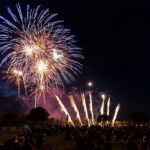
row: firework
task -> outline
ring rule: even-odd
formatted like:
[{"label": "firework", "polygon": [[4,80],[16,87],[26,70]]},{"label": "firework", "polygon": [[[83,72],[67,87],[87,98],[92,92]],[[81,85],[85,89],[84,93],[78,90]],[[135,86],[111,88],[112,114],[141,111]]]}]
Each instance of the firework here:
[{"label": "firework", "polygon": [[[81,95],[82,105],[83,107],[78,107],[78,109],[76,103],[76,102],[74,98],[73,95],[70,95],[70,92],[69,95],[71,96],[68,96],[68,93],[62,93],[61,91],[61,95],[63,94],[64,98],[65,97],[69,97],[71,106],[76,114],[76,117],[79,121],[82,127],[81,114],[79,112],[79,108],[80,108],[81,112],[83,108],[86,120],[87,120],[88,128],[91,125],[95,125],[96,122],[94,120],[94,113],[93,109],[97,110],[97,106],[99,105],[94,105],[93,101],[92,100],[92,93],[90,92],[88,93],[89,99],[89,112],[91,113],[91,120],[89,120],[88,111],[87,105],[86,104],[86,100],[85,93],[82,92]],[[57,100],[60,106],[62,111],[70,118],[67,119],[71,120],[71,116],[70,115],[74,115],[70,113],[70,114],[67,111],[65,107],[57,95]],[[119,103],[115,109],[115,112],[112,119],[112,126],[114,126],[115,121],[117,117],[118,113],[120,109],[120,105]],[[110,96],[107,101],[107,113],[106,113],[108,117],[110,114]],[[76,94],[77,95],[74,95],[75,96],[79,98],[80,99],[76,99],[76,100],[80,100],[81,99],[77,96],[79,96],[79,94],[76,90],[77,93],[72,92],[72,94]],[[103,127],[103,123],[105,126],[105,122],[104,124],[102,120],[100,123]],[[103,100],[105,100],[105,96],[102,96]],[[110,124],[108,120],[107,122],[107,125]],[[60,94],[59,91],[56,95]],[[93,114],[93,117],[92,116]],[[92,119],[93,118],[93,121]]]},{"label": "firework", "polygon": [[79,112],[77,107],[74,101],[74,100],[73,96],[69,96],[71,103],[71,105],[76,113],[76,116],[79,121],[82,127],[82,125],[83,125],[81,120]]},{"label": "firework", "polygon": [[[64,86],[64,80],[67,84],[74,80],[75,80],[74,75],[79,73],[82,66],[78,61],[79,59],[83,59],[83,56],[81,54],[80,48],[74,45],[75,41],[73,35],[70,35],[70,30],[65,28],[59,23],[63,22],[59,20],[53,21],[54,17],[58,14],[49,15],[49,9],[44,10],[40,10],[41,5],[33,9],[30,8],[30,5],[27,5],[27,10],[25,16],[22,12],[20,4],[17,4],[16,6],[18,14],[12,12],[8,6],[8,12],[11,17],[11,21],[10,21],[2,16],[0,16],[0,20],[3,22],[0,25],[0,50],[5,56],[1,62],[0,66],[7,66],[6,75],[14,81],[16,81],[19,89],[21,82],[25,82],[26,88],[30,87],[30,90],[32,87],[34,94],[37,89],[38,93],[43,92],[39,95],[45,96],[45,92],[49,90],[47,89],[53,87]],[[14,75],[11,71],[15,69],[20,71],[21,75]]]},{"label": "firework", "polygon": [[92,95],[90,91],[89,96],[89,102],[90,100],[89,106],[92,118],[92,123],[94,126],[94,117],[93,110],[92,99]]},{"label": "firework", "polygon": [[84,93],[81,93],[82,103],[84,109],[86,120],[87,118],[88,126],[90,126],[90,124],[88,114],[86,103],[85,97]]},{"label": "firework", "polygon": [[107,102],[107,116],[109,116],[110,110],[109,112],[110,108],[110,96]]},{"label": "firework", "polygon": [[104,113],[104,107],[105,95],[103,93],[102,98],[102,100],[103,98],[102,103],[100,111],[100,114],[103,115]]},{"label": "firework", "polygon": [[[109,116],[110,110],[110,96],[107,102],[107,116]],[[109,122],[110,121],[107,121],[107,125]]]},{"label": "firework", "polygon": [[114,123],[117,117],[118,112],[120,108],[120,104],[118,104],[115,110],[115,111],[112,122],[112,126],[114,126]]},{"label": "firework", "polygon": [[72,120],[70,115],[65,107],[57,95],[56,98],[61,108],[61,112],[62,110],[64,112],[67,117],[68,115],[68,123],[69,121],[72,125],[72,126],[76,127],[75,126]]}]

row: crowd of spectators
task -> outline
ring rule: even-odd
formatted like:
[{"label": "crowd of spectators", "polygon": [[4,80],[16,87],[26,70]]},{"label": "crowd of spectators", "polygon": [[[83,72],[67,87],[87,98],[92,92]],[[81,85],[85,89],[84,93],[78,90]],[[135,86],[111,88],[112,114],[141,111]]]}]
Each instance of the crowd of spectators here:
[{"label": "crowd of spectators", "polygon": [[27,125],[23,127],[22,128],[22,134],[18,135],[15,135],[4,143],[3,148],[5,150],[55,150],[55,143],[46,143],[45,140],[48,136],[56,136],[63,135],[66,141],[72,141],[75,143],[76,147],[77,150],[112,150],[114,145],[121,145],[122,147],[123,148],[118,150],[150,150],[150,128],[146,126],[140,126],[112,127],[108,127],[92,126],[88,128],[87,126],[79,127],[62,126],[54,125],[56,126],[45,125],[37,126],[39,127],[32,125]]}]

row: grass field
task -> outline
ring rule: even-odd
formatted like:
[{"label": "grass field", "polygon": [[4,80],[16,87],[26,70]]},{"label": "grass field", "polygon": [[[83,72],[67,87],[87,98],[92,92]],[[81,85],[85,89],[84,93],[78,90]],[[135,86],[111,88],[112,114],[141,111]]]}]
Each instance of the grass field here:
[{"label": "grass field", "polygon": [[[67,141],[64,135],[59,135],[57,136],[49,136],[45,137],[45,142],[44,142],[45,144],[48,143],[52,145],[53,146],[53,150],[77,150],[77,147],[74,141],[68,140]],[[8,130],[7,128],[3,128],[2,133],[0,136],[0,146],[2,143],[3,145],[5,141],[14,135],[17,135],[21,133],[21,130],[17,131],[15,127],[11,127],[9,131]],[[123,145],[119,144],[115,145],[112,145],[112,149],[115,150],[125,150]],[[103,147],[100,148],[103,150]]]},{"label": "grass field", "polygon": [[20,132],[21,134],[21,131],[17,131],[15,127],[11,127],[9,131],[8,130],[7,128],[3,128],[2,130],[2,134],[0,136],[0,144],[4,144],[5,141],[16,134],[17,136]]}]

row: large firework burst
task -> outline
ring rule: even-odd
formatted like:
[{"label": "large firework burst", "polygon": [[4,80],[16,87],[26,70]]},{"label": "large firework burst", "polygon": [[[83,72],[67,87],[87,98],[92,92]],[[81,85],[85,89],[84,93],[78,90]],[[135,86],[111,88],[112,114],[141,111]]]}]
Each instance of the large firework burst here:
[{"label": "large firework burst", "polygon": [[80,48],[74,45],[75,41],[74,39],[74,35],[70,35],[70,30],[65,28],[61,23],[62,21],[59,20],[53,21],[56,14],[49,15],[49,9],[42,10],[40,5],[33,9],[30,8],[30,5],[27,5],[27,10],[25,16],[25,18],[21,10],[20,4],[15,5],[17,9],[17,13],[13,13],[9,7],[7,9],[10,16],[11,16],[11,21],[1,16],[0,17],[2,21],[0,25],[0,50],[5,56],[1,62],[0,66],[4,66],[7,65],[6,73],[8,77],[8,79],[14,82],[20,87],[20,83],[23,83],[25,87],[29,87],[36,86],[36,90],[40,90],[44,91],[51,87],[55,87],[59,85],[64,86],[63,82],[69,83],[75,79],[73,74],[78,74],[82,65],[77,61],[83,58],[81,53]]}]

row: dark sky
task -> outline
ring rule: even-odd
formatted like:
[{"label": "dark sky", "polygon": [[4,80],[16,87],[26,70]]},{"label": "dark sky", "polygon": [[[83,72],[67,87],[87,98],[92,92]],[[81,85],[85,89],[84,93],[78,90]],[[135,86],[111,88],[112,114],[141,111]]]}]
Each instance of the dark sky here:
[{"label": "dark sky", "polygon": [[129,0],[123,1],[93,1],[75,0],[73,1],[57,0],[0,0],[0,15],[7,16],[6,10],[6,6],[15,7],[15,2],[20,2],[21,6],[26,10],[26,4],[31,4],[32,8],[40,4],[42,5],[42,8],[50,8],[50,13],[59,13],[58,19],[64,19],[64,25],[72,30],[72,34],[76,35],[77,44],[83,49],[83,55],[85,56],[83,73],[78,77],[76,82],[72,85],[79,86],[85,88],[88,81],[90,80],[94,82],[94,88],[98,88],[99,91],[107,91],[112,97],[113,101],[120,102],[123,111],[128,110],[126,109],[133,110],[142,111],[149,115],[150,113],[149,105],[150,95],[150,74],[149,67],[150,34],[150,2],[138,1],[139,0],[133,1]]}]

